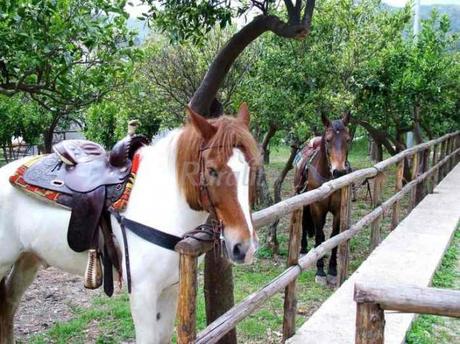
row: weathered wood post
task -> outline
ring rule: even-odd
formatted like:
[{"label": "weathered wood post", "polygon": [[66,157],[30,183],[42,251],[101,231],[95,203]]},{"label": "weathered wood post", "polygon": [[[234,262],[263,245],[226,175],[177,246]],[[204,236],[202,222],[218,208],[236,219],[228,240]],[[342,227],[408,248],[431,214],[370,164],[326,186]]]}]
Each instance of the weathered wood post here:
[{"label": "weathered wood post", "polygon": [[[401,190],[403,185],[404,167],[405,160],[403,157],[397,164],[396,170],[395,185],[395,193],[397,193]],[[397,227],[400,217],[400,201],[396,201],[394,205],[393,206],[392,213],[392,217],[391,230],[392,230]]]},{"label": "weathered wood post", "polygon": [[354,292],[354,300],[357,304],[356,321],[355,344],[384,344],[384,325],[385,327],[384,311],[378,303],[373,302],[372,298],[362,289],[358,283],[356,282]]},{"label": "weathered wood post", "polygon": [[[446,153],[446,140],[443,140],[441,144],[440,152],[439,156],[439,160],[441,160],[445,157]],[[438,183],[443,179],[444,175],[445,166],[443,165],[439,167],[437,181],[438,179]]]},{"label": "weathered wood post", "polygon": [[[285,291],[284,308],[283,331],[283,342],[295,334],[295,321],[297,310],[297,297],[296,292],[297,278],[286,286]],[[296,210],[292,213],[290,225],[290,234],[288,254],[287,266],[297,265],[298,261],[301,241],[302,229],[302,220],[303,208],[301,208]]]},{"label": "weathered wood post", "polygon": [[[179,286],[179,295],[177,311],[178,326],[177,327],[177,342],[180,344],[189,344],[194,342],[196,338],[196,306],[197,284],[197,256],[180,253],[180,260],[179,267],[180,271]],[[176,251],[180,251],[177,248]]]},{"label": "weathered wood post", "polygon": [[[438,173],[439,169],[436,169],[433,173],[431,179],[431,184],[430,188],[429,193],[433,193],[434,189],[436,186],[438,182]],[[432,162],[432,166],[434,166],[437,164],[438,160],[438,150],[439,146],[438,144],[434,144],[433,147]]]},{"label": "weathered wood post", "polygon": [[384,311],[380,308],[378,304],[374,303],[357,302],[355,344],[384,344],[384,326],[385,322],[384,317]]},{"label": "weathered wood post", "polygon": [[[351,184],[344,187],[340,190],[341,199],[340,210],[340,232],[342,232],[349,229],[350,225],[351,207]],[[349,258],[349,240],[348,240],[339,244],[337,252],[338,268],[337,287],[340,287],[345,280],[348,274]]]},{"label": "weathered wood post", "polygon": [[[455,137],[453,136],[451,136],[450,139],[449,154],[451,154],[454,152],[455,148]],[[454,165],[454,156],[453,156],[449,159],[448,166],[448,170],[449,172],[453,169]]]},{"label": "weathered wood post", "polygon": [[[373,188],[373,195],[372,204],[373,208],[378,207],[382,202],[383,184],[385,176],[383,172],[379,172],[374,179]],[[370,248],[371,251],[378,246],[381,240],[381,226],[382,216],[380,216],[373,221],[371,225]]]},{"label": "weathered wood post", "polygon": [[[419,165],[419,153],[417,152],[415,153],[414,153],[412,158],[411,175],[411,180],[413,180],[418,177]],[[416,192],[417,186],[414,186],[411,191],[410,197],[409,208],[409,213],[416,205]]]},{"label": "weathered wood post", "polygon": [[[419,174],[422,174],[428,170],[428,166],[429,156],[430,151],[428,147],[421,152],[420,153],[421,160],[419,166]],[[427,185],[427,181],[426,179],[421,182],[415,187],[416,193],[416,204],[417,204],[424,198],[426,190]]]}]

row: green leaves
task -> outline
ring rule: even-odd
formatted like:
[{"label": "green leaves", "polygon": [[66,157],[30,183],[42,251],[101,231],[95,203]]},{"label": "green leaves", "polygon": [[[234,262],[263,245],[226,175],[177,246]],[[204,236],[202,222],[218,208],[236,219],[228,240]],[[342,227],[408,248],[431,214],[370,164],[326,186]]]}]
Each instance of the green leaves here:
[{"label": "green leaves", "polygon": [[0,4],[0,79],[0,93],[11,95],[20,92],[28,93],[35,100],[48,110],[70,112],[77,110],[100,98],[117,84],[125,71],[133,61],[133,56],[130,51],[133,44],[134,32],[130,32],[126,26],[127,13],[124,12],[125,1],[73,0],[60,1],[50,0],[32,0],[12,1],[6,0]]}]

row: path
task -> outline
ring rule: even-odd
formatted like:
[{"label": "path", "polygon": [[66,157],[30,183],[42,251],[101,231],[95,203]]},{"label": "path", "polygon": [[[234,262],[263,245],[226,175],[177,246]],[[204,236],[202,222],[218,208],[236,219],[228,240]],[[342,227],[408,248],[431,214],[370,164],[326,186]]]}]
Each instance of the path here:
[{"label": "path", "polygon": [[[458,164],[436,188],[434,193],[427,196],[370,255],[354,274],[327,300],[297,332],[298,333],[287,342],[291,344],[305,344],[309,343],[320,344],[341,344],[354,343],[356,305],[353,300],[353,293],[355,281],[378,281],[406,283],[422,286],[428,286],[450,242],[460,217],[460,164]],[[402,343],[409,328],[414,318],[414,314],[406,314],[386,312],[385,343]]]}]

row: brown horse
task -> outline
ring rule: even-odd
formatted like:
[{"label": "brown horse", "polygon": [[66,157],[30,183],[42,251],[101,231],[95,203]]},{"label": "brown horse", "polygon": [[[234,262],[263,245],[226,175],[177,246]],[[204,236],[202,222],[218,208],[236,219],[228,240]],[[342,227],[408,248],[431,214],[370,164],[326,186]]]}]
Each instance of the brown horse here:
[{"label": "brown horse", "polygon": [[[322,114],[322,119],[325,129],[318,148],[310,156],[307,161],[300,164],[301,168],[296,168],[295,173],[295,185],[297,193],[308,191],[318,188],[324,183],[332,179],[340,177],[346,174],[351,170],[347,159],[349,144],[351,138],[347,126],[351,117],[349,113],[345,113],[341,119],[330,121],[326,115]],[[315,248],[325,240],[325,235],[323,229],[325,222],[327,213],[331,212],[334,218],[333,223],[332,237],[339,233],[340,215],[340,192],[335,192],[329,197],[303,208],[303,228],[301,246],[301,253],[307,253],[307,234],[311,237],[315,234]],[[317,261],[316,281],[323,284],[327,283],[336,284],[337,266],[337,248],[333,248],[330,259],[327,278],[324,269],[324,258]]]}]

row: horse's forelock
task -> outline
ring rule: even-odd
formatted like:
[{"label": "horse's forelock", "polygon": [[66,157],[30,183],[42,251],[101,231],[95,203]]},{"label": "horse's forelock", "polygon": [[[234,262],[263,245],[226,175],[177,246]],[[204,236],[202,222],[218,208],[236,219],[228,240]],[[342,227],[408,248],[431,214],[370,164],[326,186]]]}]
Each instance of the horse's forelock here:
[{"label": "horse's forelock", "polygon": [[[233,117],[224,116],[209,121],[217,128],[216,134],[205,145],[212,148],[217,156],[225,162],[229,160],[233,153],[234,148],[240,149],[243,153],[247,162],[253,171],[259,162],[259,156],[257,144],[253,137],[244,123]],[[178,145],[176,161],[176,173],[180,189],[184,194],[190,206],[194,209],[200,209],[199,190],[196,184],[199,180],[198,169],[192,169],[195,175],[190,175],[190,164],[198,164],[199,156],[199,152],[203,141],[201,137],[191,124],[187,124],[182,132],[178,141]]]},{"label": "horse's forelock", "polygon": [[340,119],[338,120],[336,120],[332,121],[332,129],[335,131],[340,131],[345,129],[345,126],[342,120]]}]

